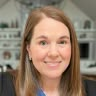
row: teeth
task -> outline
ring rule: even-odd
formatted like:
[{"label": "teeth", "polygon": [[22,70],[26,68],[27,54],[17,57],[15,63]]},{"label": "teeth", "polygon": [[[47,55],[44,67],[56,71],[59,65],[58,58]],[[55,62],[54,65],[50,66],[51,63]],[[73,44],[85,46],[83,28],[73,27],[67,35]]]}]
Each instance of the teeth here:
[{"label": "teeth", "polygon": [[44,63],[54,64],[61,63],[61,61],[57,62],[48,62],[44,61]]},{"label": "teeth", "polygon": [[62,62],[60,61],[56,62],[52,62],[48,61],[50,62],[44,61],[44,63],[51,67],[55,67],[56,66],[60,63]]}]

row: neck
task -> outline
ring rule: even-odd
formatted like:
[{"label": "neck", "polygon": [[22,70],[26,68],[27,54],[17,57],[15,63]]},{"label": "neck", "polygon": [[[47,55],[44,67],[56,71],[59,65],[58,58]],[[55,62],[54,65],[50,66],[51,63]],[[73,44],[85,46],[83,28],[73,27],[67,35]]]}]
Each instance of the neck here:
[{"label": "neck", "polygon": [[46,95],[49,96],[60,96],[58,95],[59,93],[58,89],[59,87],[60,79],[56,78],[54,79],[46,78],[42,78],[42,88]]}]

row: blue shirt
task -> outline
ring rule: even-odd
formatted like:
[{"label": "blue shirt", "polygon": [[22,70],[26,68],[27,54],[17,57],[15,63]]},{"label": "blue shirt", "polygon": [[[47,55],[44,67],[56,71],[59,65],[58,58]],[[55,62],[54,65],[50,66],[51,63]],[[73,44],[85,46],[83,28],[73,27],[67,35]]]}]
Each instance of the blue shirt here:
[{"label": "blue shirt", "polygon": [[46,96],[42,89],[39,89],[37,93],[37,96]]}]

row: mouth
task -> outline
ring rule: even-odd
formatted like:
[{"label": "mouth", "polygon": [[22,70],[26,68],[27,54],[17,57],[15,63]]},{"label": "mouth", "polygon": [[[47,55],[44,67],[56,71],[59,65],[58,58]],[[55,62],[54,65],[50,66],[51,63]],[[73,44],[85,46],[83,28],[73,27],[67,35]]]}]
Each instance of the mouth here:
[{"label": "mouth", "polygon": [[44,61],[44,63],[50,66],[54,66],[53,67],[58,65],[63,61]]}]

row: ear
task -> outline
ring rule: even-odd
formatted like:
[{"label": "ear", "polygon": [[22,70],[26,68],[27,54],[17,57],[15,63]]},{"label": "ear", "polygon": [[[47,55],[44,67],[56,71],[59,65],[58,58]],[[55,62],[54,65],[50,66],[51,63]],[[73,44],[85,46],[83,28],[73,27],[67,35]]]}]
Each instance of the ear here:
[{"label": "ear", "polygon": [[26,48],[27,50],[28,54],[30,61],[31,59],[31,53],[30,46],[28,44]]}]

